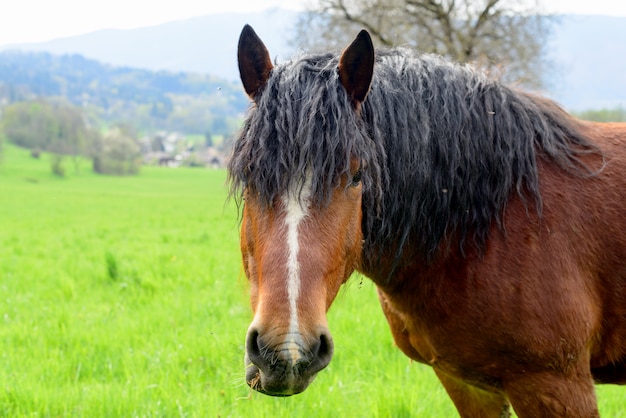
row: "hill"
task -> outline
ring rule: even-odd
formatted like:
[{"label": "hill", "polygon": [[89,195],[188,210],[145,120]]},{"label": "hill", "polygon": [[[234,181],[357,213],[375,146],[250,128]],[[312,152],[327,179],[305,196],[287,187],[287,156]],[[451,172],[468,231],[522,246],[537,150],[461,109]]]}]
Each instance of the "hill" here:
[{"label": "hill", "polygon": [[211,75],[233,81],[238,80],[238,73],[236,61],[236,52],[239,33],[246,23],[250,24],[262,34],[265,42],[271,46],[271,53],[282,58],[288,56],[291,49],[288,44],[289,33],[296,20],[297,12],[278,9],[271,9],[261,13],[238,13],[216,14],[132,30],[102,30],[79,36],[64,38],[42,43],[12,45],[0,47],[1,50],[43,51],[55,54],[79,54],[111,65],[150,69],[156,71],[191,72]]},{"label": "hill", "polygon": [[97,119],[107,122],[130,122],[141,130],[171,130],[187,133],[198,133],[229,134],[237,124],[240,117],[249,104],[239,84],[213,76],[200,74],[149,70],[107,65],[80,55],[54,55],[46,52],[0,51],[0,103],[6,104],[33,99],[40,96],[62,98],[73,104],[84,108]]}]

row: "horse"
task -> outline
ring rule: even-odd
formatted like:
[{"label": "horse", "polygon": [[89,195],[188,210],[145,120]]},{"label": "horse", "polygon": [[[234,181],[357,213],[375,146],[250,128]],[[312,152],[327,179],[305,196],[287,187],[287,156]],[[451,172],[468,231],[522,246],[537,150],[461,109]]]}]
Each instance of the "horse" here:
[{"label": "horse", "polygon": [[340,53],[303,54],[283,63],[272,63],[267,48],[248,24],[239,37],[238,60],[241,82],[252,102],[228,163],[228,189],[238,206],[243,271],[248,278],[253,319],[245,340],[246,381],[252,389],[271,396],[289,396],[302,392],[331,360],[334,349],[326,314],[343,283],[356,271],[373,280],[396,346],[412,360],[431,366],[462,417],[508,417],[512,408],[519,417],[598,417],[594,383],[626,384],[626,124],[579,121],[549,99],[511,87],[471,67],[405,49],[374,49],[370,35],[364,30]]}]

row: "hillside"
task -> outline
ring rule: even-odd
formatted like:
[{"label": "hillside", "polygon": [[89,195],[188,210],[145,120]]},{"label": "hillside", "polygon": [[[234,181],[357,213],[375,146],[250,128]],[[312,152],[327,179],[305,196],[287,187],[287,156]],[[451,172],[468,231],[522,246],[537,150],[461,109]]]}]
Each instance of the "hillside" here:
[{"label": "hillside", "polygon": [[0,50],[44,51],[56,54],[79,54],[111,65],[150,69],[155,71],[164,70],[176,72],[190,72],[207,74],[233,81],[238,81],[238,73],[236,61],[236,51],[239,33],[245,24],[251,24],[263,37],[264,41],[271,47],[272,56],[288,57],[291,50],[287,41],[297,17],[297,12],[278,9],[272,9],[259,13],[239,13],[217,14],[132,30],[101,30],[79,36],[57,39],[49,42],[3,46]]},{"label": "hillside", "polygon": [[38,96],[63,98],[75,105],[81,106],[97,118],[106,122],[130,122],[138,128],[144,130],[166,129],[187,133],[203,133],[210,131],[215,134],[229,134],[248,105],[248,101],[238,83],[221,79],[214,76],[181,72],[155,71],[107,65],[80,55],[55,55],[45,52],[0,51],[0,103],[7,104],[32,99]]}]

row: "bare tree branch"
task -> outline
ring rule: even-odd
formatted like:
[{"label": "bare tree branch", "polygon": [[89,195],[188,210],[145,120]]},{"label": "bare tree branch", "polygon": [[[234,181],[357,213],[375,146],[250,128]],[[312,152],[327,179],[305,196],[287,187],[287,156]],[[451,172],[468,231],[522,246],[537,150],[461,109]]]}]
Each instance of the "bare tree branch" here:
[{"label": "bare tree branch", "polygon": [[358,15],[352,15],[347,8],[343,0],[337,0],[337,10],[342,13],[346,21],[358,24],[362,26],[369,31],[371,35],[377,38],[383,45],[388,46],[392,46],[393,42],[386,38],[385,34],[381,32],[382,22],[378,21],[377,24],[373,24],[365,19],[361,19]]},{"label": "bare tree branch", "polygon": [[472,62],[488,68],[505,68],[504,77],[510,81],[522,80],[527,84],[541,86],[541,74],[545,62],[544,57],[545,41],[551,21],[548,17],[539,16],[541,0],[535,0],[535,6],[525,6],[529,2],[520,0],[317,0],[316,5],[300,20],[296,37],[298,46],[308,48],[326,45],[336,46],[345,45],[359,29],[366,28],[379,46],[408,46],[422,51],[444,55],[461,62]]}]

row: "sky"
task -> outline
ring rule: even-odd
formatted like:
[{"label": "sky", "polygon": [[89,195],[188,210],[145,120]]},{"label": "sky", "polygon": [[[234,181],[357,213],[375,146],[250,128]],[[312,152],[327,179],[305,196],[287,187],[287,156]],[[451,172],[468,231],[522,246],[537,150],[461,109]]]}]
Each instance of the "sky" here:
[{"label": "sky", "polygon": [[[252,12],[274,7],[289,9],[303,9],[312,0],[179,0],[166,2],[150,0],[17,0],[4,2],[0,7],[0,46],[19,43],[39,42],[91,32],[102,29],[129,29],[155,25],[166,22],[217,13],[232,12]],[[626,16],[626,0],[542,0],[547,11],[557,13],[591,14],[615,16]]]}]

